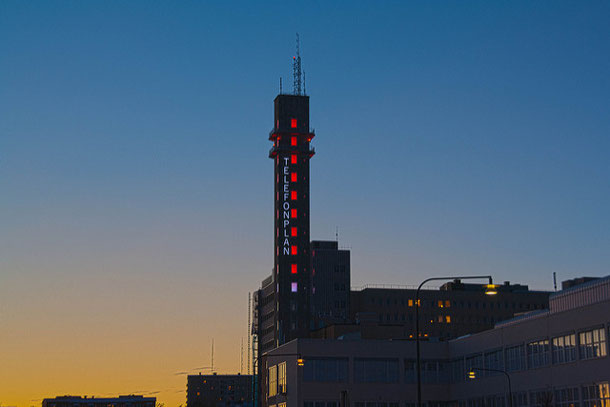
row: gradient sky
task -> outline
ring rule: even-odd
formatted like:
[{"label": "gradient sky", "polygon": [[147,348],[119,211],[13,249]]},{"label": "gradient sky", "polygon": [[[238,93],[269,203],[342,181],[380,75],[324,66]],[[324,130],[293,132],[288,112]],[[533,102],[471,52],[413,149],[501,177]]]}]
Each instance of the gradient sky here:
[{"label": "gradient sky", "polygon": [[94,1],[5,1],[0,2],[0,405],[39,406],[42,398],[65,394],[114,395],[129,393],[152,394],[171,407],[185,403],[186,377],[177,373],[209,365],[211,339],[216,342],[215,365],[222,374],[240,370],[240,341],[247,334],[247,296],[271,270],[273,237],[273,172],[267,136],[273,125],[272,109],[280,75],[289,90],[296,31],[300,32],[317,154],[311,162],[311,238],[333,240],[338,226],[341,246],[352,249],[352,286],[374,283],[415,285],[430,275],[483,274],[551,290],[553,271],[559,279],[610,274],[610,3],[606,1],[312,2]]}]

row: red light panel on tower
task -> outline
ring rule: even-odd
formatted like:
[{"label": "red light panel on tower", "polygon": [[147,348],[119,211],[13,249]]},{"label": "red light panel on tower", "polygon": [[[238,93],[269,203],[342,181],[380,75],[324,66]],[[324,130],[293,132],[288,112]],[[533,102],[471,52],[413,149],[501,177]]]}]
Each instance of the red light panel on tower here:
[{"label": "red light panel on tower", "polygon": [[297,274],[297,264],[291,264],[291,274]]},{"label": "red light panel on tower", "polygon": [[291,255],[297,255],[297,247],[296,245],[292,245],[290,248]]},{"label": "red light panel on tower", "polygon": [[291,235],[292,237],[296,237],[297,235],[297,227],[291,227]]},{"label": "red light panel on tower", "polygon": [[293,118],[291,120],[291,128],[296,128],[297,126],[297,119]]},{"label": "red light panel on tower", "polygon": [[297,174],[296,172],[292,172],[291,175],[291,182],[297,182]]},{"label": "red light panel on tower", "polygon": [[291,157],[291,164],[297,164],[297,156],[296,154],[292,154]]},{"label": "red light panel on tower", "polygon": [[291,139],[291,146],[297,146],[297,138],[296,136],[292,136]]},{"label": "red light panel on tower", "polygon": [[297,200],[297,191],[291,191],[291,200]]},{"label": "red light panel on tower", "polygon": [[297,209],[291,209],[290,216],[292,218],[297,218]]}]

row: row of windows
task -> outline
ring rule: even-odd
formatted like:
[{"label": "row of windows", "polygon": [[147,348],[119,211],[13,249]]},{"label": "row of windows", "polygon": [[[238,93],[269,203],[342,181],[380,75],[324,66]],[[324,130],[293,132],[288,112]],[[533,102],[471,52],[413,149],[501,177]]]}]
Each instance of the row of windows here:
[{"label": "row of windows", "polygon": [[[602,382],[573,387],[534,390],[527,392],[516,392],[512,393],[514,407],[610,407],[610,387],[608,382]],[[501,394],[456,401],[429,401],[421,403],[425,407],[510,407],[508,395]],[[356,407],[415,407],[415,402],[385,401],[357,401],[352,404]],[[339,401],[305,401],[302,407],[339,407]]]},{"label": "row of windows", "polygon": [[[493,316],[468,315],[464,316],[454,315],[456,316],[448,315],[422,315],[420,322],[439,323],[450,323],[453,321],[454,323],[475,324],[492,324],[501,319]],[[383,313],[379,315],[379,322],[406,322],[404,321],[414,322],[415,317],[414,314],[398,314],[400,313],[391,314],[387,313],[384,317]]]},{"label": "row of windows", "polygon": [[[581,360],[607,356],[607,343],[604,328],[597,328],[573,334],[552,338],[552,351],[548,339],[537,340],[526,344],[508,347],[504,349],[498,349],[453,360],[427,360],[422,362],[422,378],[424,382],[435,383],[461,382],[465,380],[467,373],[478,368],[513,371],[538,368],[552,364],[564,363],[576,360],[576,349]],[[399,358],[354,358],[353,369],[353,382],[358,383],[399,383]],[[348,358],[305,358],[304,382],[348,382]],[[416,379],[415,360],[404,360],[404,375],[406,383],[413,383]],[[501,373],[480,371],[476,377],[494,376]]]},{"label": "row of windows", "polygon": [[[540,304],[508,302],[495,302],[492,298],[488,301],[466,301],[462,300],[458,301],[444,300],[421,300],[422,307],[439,308],[448,308],[452,306],[460,308],[474,309],[485,309],[489,307],[489,309],[513,309],[541,309],[545,308],[545,304],[540,303]],[[385,305],[403,306],[414,307],[415,299],[394,298],[393,300],[389,298],[384,299],[382,298],[370,298],[369,302],[372,304]]]}]

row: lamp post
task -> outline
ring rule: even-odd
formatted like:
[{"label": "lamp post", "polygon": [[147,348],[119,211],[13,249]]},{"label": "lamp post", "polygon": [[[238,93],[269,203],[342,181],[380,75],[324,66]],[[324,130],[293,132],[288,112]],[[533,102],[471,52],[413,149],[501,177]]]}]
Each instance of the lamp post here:
[{"label": "lamp post", "polygon": [[491,276],[457,276],[453,277],[435,277],[424,280],[417,288],[415,306],[416,316],[415,320],[416,324],[416,359],[417,381],[417,407],[421,407],[421,383],[422,385],[421,375],[420,340],[419,312],[420,304],[420,299],[419,297],[422,286],[427,282],[440,280],[447,281],[459,279],[461,280],[474,279],[487,279],[488,281],[485,293],[488,295],[493,295],[497,294],[496,286],[493,284]]},{"label": "lamp post", "polygon": [[468,373],[468,377],[471,379],[475,379],[476,377],[475,371],[477,370],[482,371],[486,371],[503,373],[507,379],[508,385],[509,403],[509,407],[513,407],[512,388],[510,376],[507,371],[498,369],[483,368],[477,367],[472,367],[470,372]]}]

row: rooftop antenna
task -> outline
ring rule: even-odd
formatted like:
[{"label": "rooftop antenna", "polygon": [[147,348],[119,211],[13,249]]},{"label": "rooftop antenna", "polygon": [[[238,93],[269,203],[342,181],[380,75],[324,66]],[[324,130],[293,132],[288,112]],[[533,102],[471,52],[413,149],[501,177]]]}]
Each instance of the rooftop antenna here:
[{"label": "rooftop antenna", "polygon": [[280,76],[279,81],[279,93],[281,96],[282,92],[282,79]]},{"label": "rooftop antenna", "polygon": [[211,369],[212,375],[214,372],[214,339],[212,339],[211,350]]},{"label": "rooftop antenna", "polygon": [[293,57],[293,93],[296,95],[302,95],[302,74],[301,67],[300,46],[299,35],[297,32],[296,37],[296,56]]},{"label": "rooftop antenna", "polygon": [[338,238],[339,234],[338,230],[338,226],[336,226],[336,237],[335,235],[336,239],[336,242],[338,242]]},{"label": "rooftop antenna", "polygon": [[557,287],[556,272],[553,272],[553,277],[554,287],[554,291],[557,291]]},{"label": "rooftop antenna", "polygon": [[307,94],[306,89],[306,79],[305,72],[303,69],[303,95],[306,95]]}]

